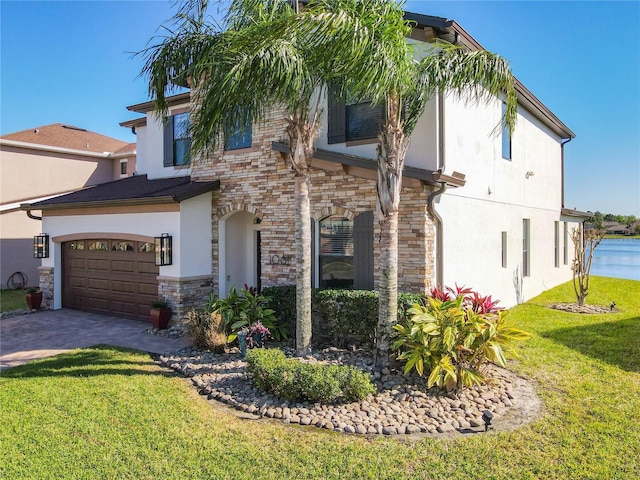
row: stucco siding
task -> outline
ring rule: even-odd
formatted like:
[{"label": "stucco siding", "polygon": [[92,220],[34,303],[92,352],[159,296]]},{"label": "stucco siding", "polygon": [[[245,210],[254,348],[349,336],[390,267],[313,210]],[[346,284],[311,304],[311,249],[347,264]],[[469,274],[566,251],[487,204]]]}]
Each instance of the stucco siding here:
[{"label": "stucco siding", "polygon": [[[496,100],[488,104],[470,105],[452,97],[447,97],[445,109],[445,146],[446,172],[460,171],[466,175],[466,185],[462,188],[447,191],[435,206],[443,219],[444,243],[443,279],[446,285],[464,284],[501,300],[503,306],[514,305],[571,278],[571,269],[562,262],[559,268],[555,267],[555,238],[554,221],[560,221],[562,179],[561,152],[561,140],[523,108],[519,109],[516,128],[512,136],[512,155],[510,160],[502,157],[500,120],[501,102]],[[531,232],[530,249],[530,276],[518,281],[518,276],[522,274],[523,250],[523,219],[529,219]],[[502,231],[507,234],[507,266],[502,268]]]}]

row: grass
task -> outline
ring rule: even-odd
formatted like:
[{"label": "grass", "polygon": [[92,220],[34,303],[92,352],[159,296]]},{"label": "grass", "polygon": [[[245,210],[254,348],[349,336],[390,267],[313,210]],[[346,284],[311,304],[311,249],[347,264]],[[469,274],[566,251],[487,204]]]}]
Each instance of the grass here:
[{"label": "grass", "polygon": [[16,290],[0,290],[0,312],[4,312],[27,308],[26,298],[25,300],[26,291],[22,289],[18,289]]},{"label": "grass", "polygon": [[563,285],[511,310],[509,316],[516,326],[534,333],[522,348],[519,360],[511,362],[512,369],[532,379],[544,404],[543,417],[513,432],[484,434],[452,439],[424,439],[415,443],[388,438],[369,439],[261,420],[243,420],[208,405],[183,379],[165,375],[145,353],[102,346],[77,351],[3,371],[0,381],[0,478],[120,478],[151,479],[336,478],[595,479],[623,479],[640,477],[640,282],[594,277],[587,303],[607,305],[615,299],[620,313],[596,315],[571,314],[546,308],[549,303],[574,301],[570,284]]}]

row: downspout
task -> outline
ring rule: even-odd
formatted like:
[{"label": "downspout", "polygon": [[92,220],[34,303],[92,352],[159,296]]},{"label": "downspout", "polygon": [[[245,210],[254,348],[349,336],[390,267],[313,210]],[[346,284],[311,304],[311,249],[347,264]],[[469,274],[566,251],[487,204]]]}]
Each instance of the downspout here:
[{"label": "downspout", "polygon": [[[432,191],[427,198],[427,206],[428,210],[435,222],[436,259],[435,263],[436,273],[436,287],[443,287],[444,281],[444,275],[443,271],[444,263],[443,257],[444,251],[443,221],[441,217],[435,209],[434,203],[434,199],[445,192],[446,188],[446,184],[442,182],[437,190]],[[437,166],[439,171],[444,172],[445,168],[445,155],[444,114],[444,94],[440,91],[437,96],[438,114],[438,151]]]},{"label": "downspout", "polygon": [[436,210],[435,210],[433,202],[435,198],[445,192],[446,188],[446,182],[441,182],[439,188],[430,193],[427,199],[427,206],[428,210],[435,222],[436,232],[436,279],[437,287],[442,288],[444,280],[443,269],[443,230],[442,219]]},{"label": "downspout", "polygon": [[565,144],[569,143],[573,138],[569,137],[561,142],[561,207],[565,209],[565,181],[564,176],[565,172],[564,149]]}]

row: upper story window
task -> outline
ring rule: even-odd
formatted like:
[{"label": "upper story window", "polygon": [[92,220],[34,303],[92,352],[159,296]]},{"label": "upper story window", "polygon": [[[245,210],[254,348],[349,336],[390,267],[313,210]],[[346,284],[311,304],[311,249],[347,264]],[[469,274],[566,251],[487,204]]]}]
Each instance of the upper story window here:
[{"label": "upper story window", "polygon": [[252,145],[252,126],[249,118],[245,123],[238,121],[234,123],[228,121],[225,130],[225,144],[224,146],[225,150],[235,150],[245,148],[250,148]]},{"label": "upper story window", "polygon": [[120,176],[122,177],[126,177],[127,175],[127,160],[121,160],[120,163]]},{"label": "upper story window", "polygon": [[385,118],[385,109],[384,105],[377,105],[373,106],[370,102],[362,102],[358,103],[341,100],[329,93],[328,118],[328,144],[362,140],[376,139],[381,125]]},{"label": "upper story window", "polygon": [[181,112],[168,117],[165,125],[164,142],[164,167],[177,166],[188,166],[190,162],[190,135],[189,112]]},{"label": "upper story window", "polygon": [[[501,136],[502,146],[502,156],[504,159],[511,160],[512,156],[511,132],[508,126],[504,125],[503,124]],[[506,103],[502,103],[502,117],[503,119],[506,112]]]}]

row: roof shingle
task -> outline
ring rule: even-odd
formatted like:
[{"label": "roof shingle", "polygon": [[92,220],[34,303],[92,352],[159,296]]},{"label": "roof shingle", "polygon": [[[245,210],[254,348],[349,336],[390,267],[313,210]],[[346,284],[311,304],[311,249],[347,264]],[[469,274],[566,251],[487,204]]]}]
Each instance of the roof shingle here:
[{"label": "roof shingle", "polygon": [[166,201],[181,202],[198,195],[219,189],[220,181],[195,182],[188,176],[149,180],[146,175],[139,175],[101,184],[68,194],[29,204],[22,205],[22,209],[46,209],[51,208],[78,207],[98,204],[141,203]]},{"label": "roof shingle", "polygon": [[111,153],[119,150],[127,146],[127,142],[93,132],[74,126],[57,123],[8,134],[1,137],[2,139],[48,146],[92,152],[102,153],[107,152]]}]

